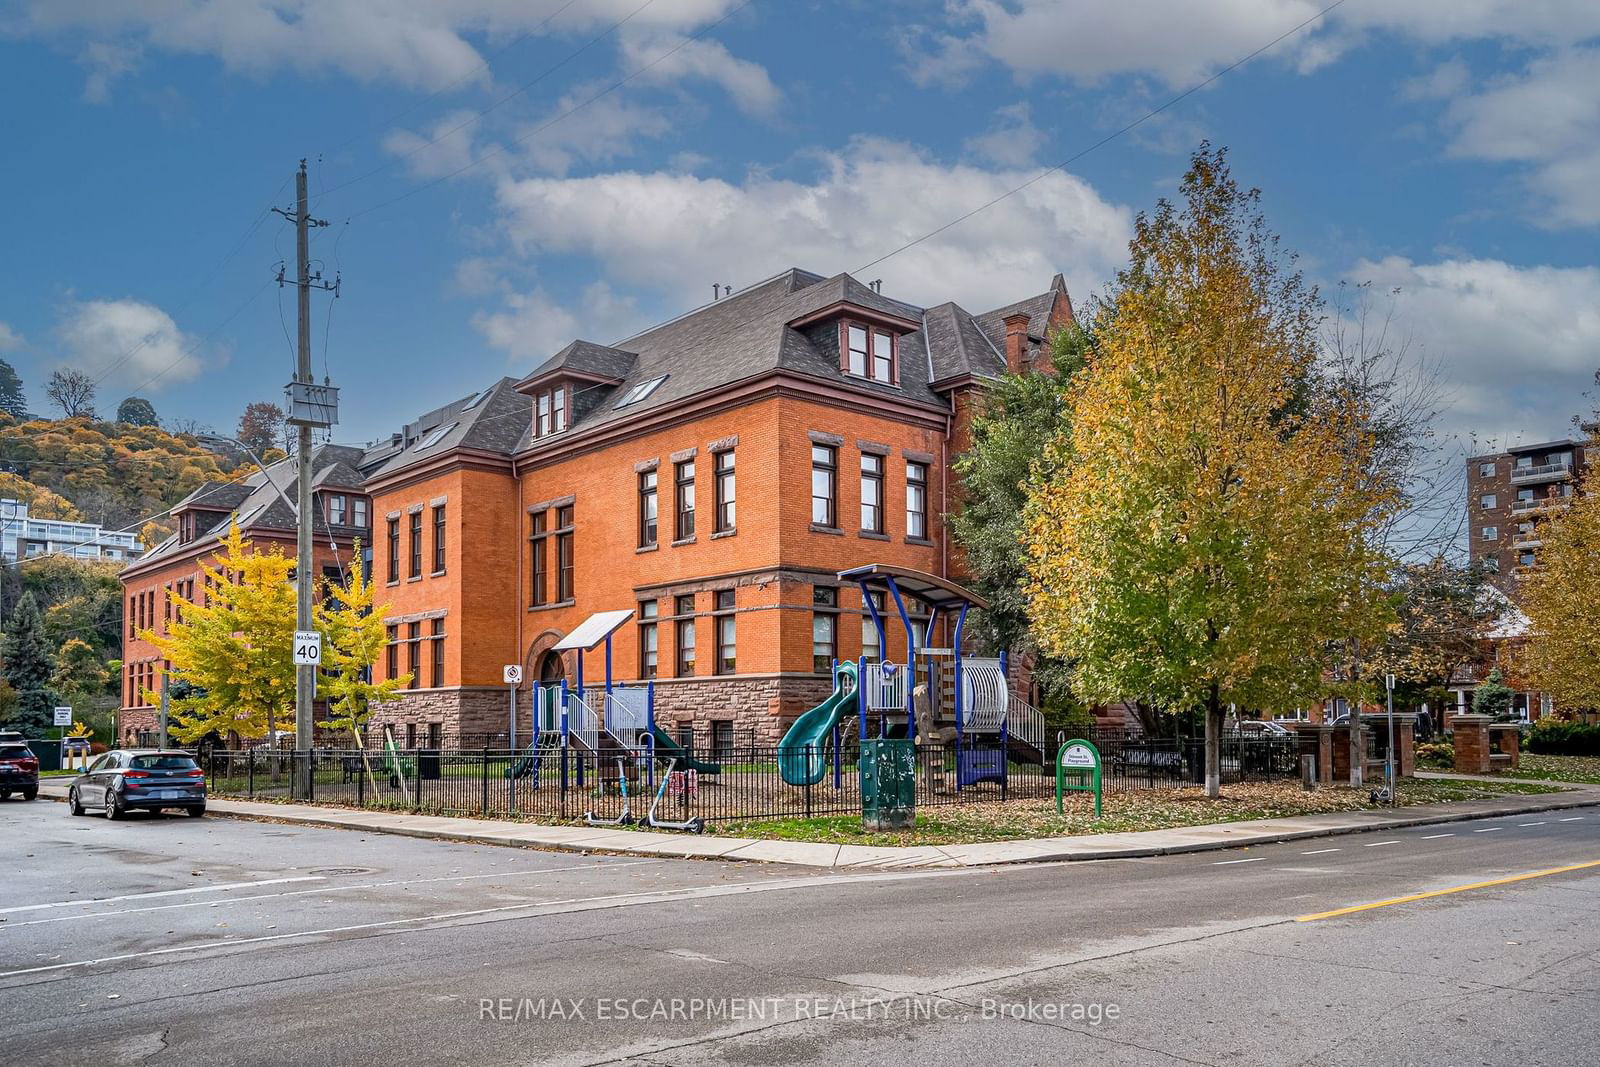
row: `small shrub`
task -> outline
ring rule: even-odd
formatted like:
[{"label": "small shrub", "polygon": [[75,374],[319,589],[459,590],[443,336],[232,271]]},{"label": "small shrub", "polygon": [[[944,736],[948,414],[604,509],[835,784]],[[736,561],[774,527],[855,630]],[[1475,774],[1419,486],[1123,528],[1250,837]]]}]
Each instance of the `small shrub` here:
[{"label": "small shrub", "polygon": [[1438,768],[1451,768],[1454,764],[1454,749],[1453,742],[1449,740],[1436,740],[1417,744],[1414,751],[1417,765]]},{"label": "small shrub", "polygon": [[1539,754],[1574,756],[1600,756],[1600,724],[1590,724],[1574,721],[1544,719],[1535,724],[1527,736],[1527,750]]}]

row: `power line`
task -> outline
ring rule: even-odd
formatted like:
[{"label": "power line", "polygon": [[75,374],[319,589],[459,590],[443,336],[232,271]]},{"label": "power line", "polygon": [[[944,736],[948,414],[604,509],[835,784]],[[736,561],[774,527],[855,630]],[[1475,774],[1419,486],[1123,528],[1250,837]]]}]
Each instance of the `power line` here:
[{"label": "power line", "polygon": [[[1320,11],[1138,118],[1059,163],[1046,169],[1033,178],[939,227],[880,256],[856,269],[853,273],[859,273],[888,260],[982,212],[1104,146],[1221,78],[1319,20],[1343,4],[1346,0],[1336,0]],[[352,218],[377,210],[449,178],[452,174],[356,214]],[[701,304],[630,336],[640,336],[677,319],[711,306],[712,302]],[[645,67],[548,123],[542,129],[592,102],[649,67]],[[708,32],[754,1],[748,0],[701,33]],[[509,412],[501,415],[480,417],[478,424],[500,418],[520,416],[524,412]],[[751,316],[725,328],[736,330],[755,321],[761,316]],[[481,159],[458,170],[456,175],[476,164]],[[541,131],[537,129],[525,136],[530,137]],[[666,58],[670,51],[655,61]]]},{"label": "power line", "polygon": [[[223,257],[207,276],[213,278],[242,250],[270,212],[270,204],[255,216],[243,235]],[[93,385],[99,385],[136,354],[149,345],[157,334],[150,332],[115,359],[93,379]],[[171,315],[176,322],[175,316],[188,308],[198,296],[199,287],[195,288]],[[289,180],[285,180],[272,195],[271,200],[275,200]],[[146,387],[142,386],[135,393]]]},{"label": "power line", "polygon": [[1124,135],[1287,39],[1342,5],[1346,0],[1335,0],[1331,4],[1248,54],[1220,69],[1207,78],[1178,94],[1134,121],[1118,129],[1061,162],[1047,168],[1027,181],[1005,192],[991,200],[857,268],[856,273],[867,270],[958,225],[1037,183],[1049,175],[1061,170],[1108,143]]}]

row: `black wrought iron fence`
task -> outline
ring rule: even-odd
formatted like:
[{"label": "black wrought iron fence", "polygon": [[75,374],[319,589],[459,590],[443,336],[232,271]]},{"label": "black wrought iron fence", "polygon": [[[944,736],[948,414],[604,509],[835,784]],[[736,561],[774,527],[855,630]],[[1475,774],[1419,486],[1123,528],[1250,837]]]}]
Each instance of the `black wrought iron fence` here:
[{"label": "black wrought iron fence", "polygon": [[[311,752],[311,800],[366,808],[579,821],[586,814],[617,820],[626,811],[637,820],[653,808],[662,820],[721,820],[859,813],[861,809],[858,740],[846,736],[836,754],[830,745],[816,751],[750,743],[656,759],[626,751],[593,753],[555,746],[515,752],[504,748],[316,749]],[[1052,797],[1054,790],[1053,752],[1041,764],[991,740],[948,747],[922,746],[916,752],[916,804],[925,807]],[[1196,739],[1156,739],[1103,735],[1096,740],[1103,757],[1106,787],[1109,791],[1181,787],[1204,782],[1204,743]],[[213,750],[205,757],[210,788],[215,793],[253,798],[290,798],[293,771],[306,754],[261,746],[250,750]],[[1228,737],[1222,744],[1220,775],[1225,783],[1292,778],[1299,772],[1295,740]]]}]

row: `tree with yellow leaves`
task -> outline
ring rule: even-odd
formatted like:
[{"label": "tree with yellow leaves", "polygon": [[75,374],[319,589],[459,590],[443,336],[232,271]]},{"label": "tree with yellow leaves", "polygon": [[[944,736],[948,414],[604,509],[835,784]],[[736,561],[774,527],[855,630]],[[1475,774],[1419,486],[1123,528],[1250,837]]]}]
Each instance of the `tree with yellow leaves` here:
[{"label": "tree with yellow leaves", "polygon": [[1528,618],[1528,635],[1517,658],[1519,672],[1528,683],[1548,694],[1564,710],[1600,711],[1600,613],[1596,607],[1596,590],[1600,590],[1600,497],[1593,488],[1575,497],[1567,510],[1543,521],[1538,528],[1543,542],[1536,565],[1523,573],[1518,605]]},{"label": "tree with yellow leaves", "polygon": [[295,678],[291,647],[296,618],[296,593],[289,576],[294,563],[276,547],[264,554],[254,550],[233,521],[211,564],[201,563],[207,589],[206,602],[191,604],[169,591],[174,610],[167,634],[146,630],[139,636],[155,645],[169,663],[173,682],[187,683],[171,701],[174,736],[192,742],[212,733],[222,736],[235,731],[242,739],[272,736],[280,722],[292,722]]},{"label": "tree with yellow leaves", "polygon": [[1223,152],[1201,147],[1183,181],[1184,209],[1163,201],[1153,216],[1139,216],[1130,262],[1095,315],[1096,348],[1075,386],[1068,425],[1049,446],[1056,476],[1031,488],[1027,511],[1029,610],[1036,636],[1048,653],[1074,661],[1074,689],[1096,702],[1141,699],[1169,709],[1204,709],[1207,795],[1220,793],[1220,737],[1225,707],[1290,708],[1321,694],[1323,647],[1352,633],[1380,637],[1388,621],[1389,602],[1362,594],[1380,583],[1384,562],[1368,535],[1392,502],[1363,478],[1371,443],[1359,420],[1359,399],[1333,394],[1317,375],[1319,300],[1283,262],[1259,212],[1257,192],[1241,190],[1230,177]]},{"label": "tree with yellow leaves", "polygon": [[[372,669],[387,644],[387,605],[374,605],[375,586],[365,578],[359,563],[353,566],[346,584],[330,584],[328,589],[332,602],[315,606],[315,621],[324,638],[320,691],[327,701],[327,715],[323,723],[335,729],[350,731],[358,748],[362,747],[362,730],[371,713],[373,704],[397,699],[396,694],[410,683],[411,675],[372,682]],[[361,560],[359,541],[352,551],[353,560]]]}]

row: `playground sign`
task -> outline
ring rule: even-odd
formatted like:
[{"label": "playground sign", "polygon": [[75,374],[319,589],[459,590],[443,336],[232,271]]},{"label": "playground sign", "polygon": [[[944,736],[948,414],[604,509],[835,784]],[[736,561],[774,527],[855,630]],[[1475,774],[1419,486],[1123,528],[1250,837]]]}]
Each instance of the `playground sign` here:
[{"label": "playground sign", "polygon": [[1086,740],[1075,739],[1066,742],[1060,747],[1056,761],[1057,806],[1058,813],[1064,811],[1064,793],[1068,791],[1093,792],[1095,801],[1095,818],[1102,817],[1102,766],[1100,753],[1094,744]]}]

